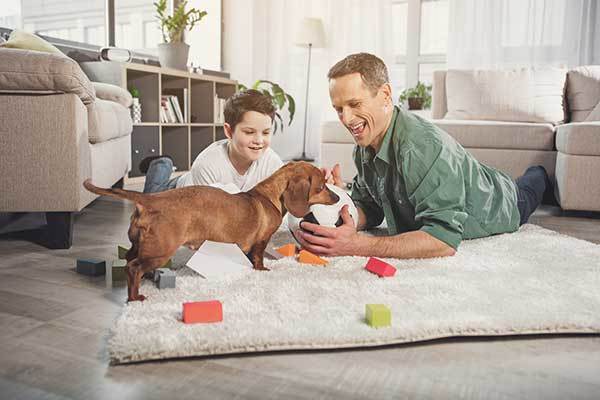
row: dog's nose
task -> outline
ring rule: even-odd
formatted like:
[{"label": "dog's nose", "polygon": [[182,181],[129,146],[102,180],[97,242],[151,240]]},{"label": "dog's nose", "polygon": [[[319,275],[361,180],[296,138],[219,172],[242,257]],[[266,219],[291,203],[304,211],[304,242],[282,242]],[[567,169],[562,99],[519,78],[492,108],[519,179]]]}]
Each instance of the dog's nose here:
[{"label": "dog's nose", "polygon": [[338,202],[340,199],[340,197],[335,193],[329,189],[327,189],[329,193],[331,199],[334,203],[334,204]]}]

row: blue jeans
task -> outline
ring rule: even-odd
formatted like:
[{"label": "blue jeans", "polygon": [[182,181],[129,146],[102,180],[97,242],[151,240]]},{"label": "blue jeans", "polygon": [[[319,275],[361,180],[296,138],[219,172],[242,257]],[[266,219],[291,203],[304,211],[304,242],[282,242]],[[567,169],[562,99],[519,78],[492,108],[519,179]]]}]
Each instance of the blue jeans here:
[{"label": "blue jeans", "polygon": [[539,205],[542,202],[543,196],[549,182],[546,170],[541,166],[533,166],[528,168],[522,176],[516,179],[517,197],[517,205],[520,215],[520,226],[526,223],[531,215]]},{"label": "blue jeans", "polygon": [[143,192],[148,193],[160,192],[176,188],[177,181],[180,177],[177,177],[170,179],[171,174],[173,170],[173,164],[170,158],[164,157],[153,160],[150,164],[146,176]]}]

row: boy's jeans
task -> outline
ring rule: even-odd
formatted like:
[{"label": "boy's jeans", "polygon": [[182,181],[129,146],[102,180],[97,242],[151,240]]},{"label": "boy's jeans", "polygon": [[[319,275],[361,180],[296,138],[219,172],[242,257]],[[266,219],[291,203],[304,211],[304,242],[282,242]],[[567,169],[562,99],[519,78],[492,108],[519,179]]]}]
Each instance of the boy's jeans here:
[{"label": "boy's jeans", "polygon": [[173,163],[169,158],[165,157],[155,159],[151,162],[147,172],[143,192],[146,193],[151,193],[164,191],[176,188],[176,185],[179,177],[177,177],[170,179],[171,174],[173,170]]},{"label": "boy's jeans", "polygon": [[548,178],[546,171],[543,166],[534,166],[528,168],[524,174],[516,180],[517,194],[517,204],[520,215],[520,225],[526,224],[530,216],[540,204],[547,186]]}]

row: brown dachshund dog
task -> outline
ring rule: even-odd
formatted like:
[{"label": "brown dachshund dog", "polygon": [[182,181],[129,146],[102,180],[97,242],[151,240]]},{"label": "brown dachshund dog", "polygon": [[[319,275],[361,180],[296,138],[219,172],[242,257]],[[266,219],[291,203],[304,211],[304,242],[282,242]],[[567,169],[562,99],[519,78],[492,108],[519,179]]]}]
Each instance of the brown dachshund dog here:
[{"label": "brown dachshund dog", "polygon": [[307,214],[312,204],[334,204],[339,200],[338,196],[326,187],[324,174],[317,167],[305,162],[294,162],[287,164],[249,191],[236,194],[230,194],[220,189],[207,186],[194,186],[147,194],[119,189],[105,189],[94,186],[89,179],[84,182],[84,187],[93,193],[127,199],[136,202],[136,208],[132,215],[128,235],[133,247],[126,253],[127,265],[128,301],[144,300],[145,296],[139,294],[139,285],[144,274],[164,265],[180,246],[184,245],[194,250],[199,248],[205,240],[237,244],[249,258],[256,270],[267,270],[263,264],[264,251],[272,235],[278,229],[287,210],[299,219]]}]

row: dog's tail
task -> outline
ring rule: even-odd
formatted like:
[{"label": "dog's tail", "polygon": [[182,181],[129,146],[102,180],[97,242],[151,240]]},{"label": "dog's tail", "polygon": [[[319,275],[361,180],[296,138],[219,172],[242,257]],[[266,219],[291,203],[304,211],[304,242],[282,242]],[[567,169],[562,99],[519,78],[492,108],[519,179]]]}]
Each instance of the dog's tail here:
[{"label": "dog's tail", "polygon": [[147,205],[148,196],[146,194],[134,191],[113,188],[109,189],[101,188],[96,186],[91,183],[91,179],[86,179],[82,185],[89,191],[101,195],[127,199],[141,205]]}]

